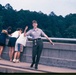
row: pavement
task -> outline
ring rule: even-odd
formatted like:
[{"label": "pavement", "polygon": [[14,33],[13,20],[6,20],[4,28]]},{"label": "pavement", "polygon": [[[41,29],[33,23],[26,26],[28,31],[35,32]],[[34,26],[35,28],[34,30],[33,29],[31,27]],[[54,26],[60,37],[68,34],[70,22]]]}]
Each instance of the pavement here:
[{"label": "pavement", "polygon": [[30,64],[32,63],[21,62],[17,63],[15,63],[5,60],[1,59],[3,60],[0,60],[0,72],[7,73],[76,73],[76,69],[63,68],[59,67],[49,66],[39,64],[38,68],[36,71],[34,68],[30,68]]}]

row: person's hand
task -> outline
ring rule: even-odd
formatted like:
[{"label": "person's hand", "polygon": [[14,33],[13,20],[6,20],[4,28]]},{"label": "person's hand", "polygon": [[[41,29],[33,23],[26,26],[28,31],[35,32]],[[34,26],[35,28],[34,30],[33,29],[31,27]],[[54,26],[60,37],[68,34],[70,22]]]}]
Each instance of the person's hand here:
[{"label": "person's hand", "polygon": [[51,41],[49,42],[53,45],[55,44]]},{"label": "person's hand", "polygon": [[54,43],[52,43],[50,44],[54,45]]},{"label": "person's hand", "polygon": [[28,26],[26,26],[25,29],[26,31],[28,28]]}]

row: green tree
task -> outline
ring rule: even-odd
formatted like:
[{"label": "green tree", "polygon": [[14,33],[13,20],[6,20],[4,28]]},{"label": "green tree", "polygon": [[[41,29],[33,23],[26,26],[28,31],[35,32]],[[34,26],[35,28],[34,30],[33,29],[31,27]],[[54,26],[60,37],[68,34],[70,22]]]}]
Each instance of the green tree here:
[{"label": "green tree", "polygon": [[71,26],[65,30],[65,36],[68,38],[76,38],[76,25],[73,25]]}]

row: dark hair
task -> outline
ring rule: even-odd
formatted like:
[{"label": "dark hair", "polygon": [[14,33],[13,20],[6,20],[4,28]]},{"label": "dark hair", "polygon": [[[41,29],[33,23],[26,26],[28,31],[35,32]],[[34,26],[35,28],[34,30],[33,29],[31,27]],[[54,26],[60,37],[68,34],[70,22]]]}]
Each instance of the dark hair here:
[{"label": "dark hair", "polygon": [[6,29],[9,30],[13,28],[10,26]]},{"label": "dark hair", "polygon": [[21,28],[17,28],[17,31],[21,30],[22,31],[24,30]]},{"label": "dark hair", "polygon": [[33,20],[32,23],[37,23],[37,21],[35,20]]}]

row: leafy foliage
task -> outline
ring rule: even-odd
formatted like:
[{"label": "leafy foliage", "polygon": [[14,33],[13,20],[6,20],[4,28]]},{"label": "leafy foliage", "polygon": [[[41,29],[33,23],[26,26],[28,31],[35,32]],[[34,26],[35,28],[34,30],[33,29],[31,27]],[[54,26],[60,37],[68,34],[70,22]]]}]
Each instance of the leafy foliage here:
[{"label": "leafy foliage", "polygon": [[27,24],[30,30],[32,27],[32,20],[37,20],[38,24],[38,27],[42,29],[49,37],[62,37],[67,38],[65,37],[70,38],[76,38],[76,14],[71,14],[67,15],[64,17],[60,15],[61,16],[57,16],[53,11],[48,15],[45,14],[40,11],[40,12],[33,11],[35,12],[33,12],[28,10],[24,10],[22,9],[18,11],[14,10],[12,6],[9,4],[4,5],[6,6],[2,6],[0,3],[0,31],[3,29],[5,29],[10,26],[12,27],[13,31],[17,30],[15,29],[20,27],[24,29]]}]

